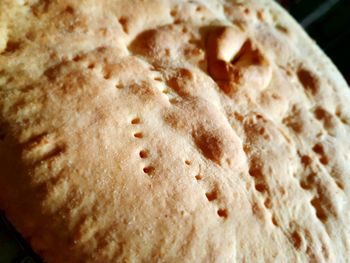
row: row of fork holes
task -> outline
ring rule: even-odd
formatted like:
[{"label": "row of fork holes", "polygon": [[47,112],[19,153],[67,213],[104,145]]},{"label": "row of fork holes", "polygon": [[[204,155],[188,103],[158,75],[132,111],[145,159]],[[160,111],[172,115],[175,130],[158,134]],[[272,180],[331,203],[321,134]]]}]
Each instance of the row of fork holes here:
[{"label": "row of fork holes", "polygon": [[[168,99],[171,104],[173,104],[177,102],[177,99],[175,98],[170,98],[168,94],[170,93],[170,91],[168,87],[166,87],[162,92]],[[154,80],[159,82],[163,82],[163,79],[159,76],[157,76],[153,78]],[[159,72],[153,67],[151,67],[150,70],[154,72]]]},{"label": "row of fork holes", "polygon": [[[212,191],[214,192],[206,193],[206,196],[209,202],[213,201],[217,199],[217,191]],[[221,209],[221,208],[217,210],[217,213],[219,217],[227,218],[228,214],[227,210],[225,209]],[[153,166],[147,166],[143,168],[143,172],[149,175],[153,173],[155,169]],[[141,150],[139,153],[139,157],[142,159],[146,159],[148,156],[148,151],[146,150]],[[133,125],[137,125],[141,123],[141,121],[139,118],[135,118],[131,120],[131,124]],[[143,138],[143,134],[140,132],[136,132],[138,133],[134,133],[134,137],[137,138]],[[185,160],[185,164],[189,166],[191,165],[191,161],[189,160]],[[195,177],[197,181],[201,180],[202,178],[200,175],[196,175]]]},{"label": "row of fork holes", "polygon": [[[176,9],[172,9],[170,12],[170,16],[174,19],[174,24],[179,24],[183,21],[181,19],[177,18],[176,18],[178,14],[177,10]],[[195,10],[198,13],[202,11],[203,11],[203,7],[201,6],[197,6]],[[202,15],[201,20],[204,21],[205,17],[203,16]]]},{"label": "row of fork holes", "polygon": [[[156,169],[152,166],[147,166],[143,168],[143,172],[148,175],[152,175],[155,170]],[[141,159],[145,159],[148,158],[148,154],[149,155],[147,150],[143,149],[144,150],[140,150],[139,155],[139,156]],[[138,125],[141,123],[141,119],[139,118],[135,118],[131,120],[131,124],[134,125]],[[141,132],[138,132],[134,133],[134,138],[138,139],[142,139],[143,137],[143,133]]]},{"label": "row of fork holes", "polygon": [[[82,60],[83,59],[81,55],[78,55],[74,56],[72,60],[75,62],[78,62]],[[91,64],[88,64],[87,68],[91,70],[95,68],[95,64],[93,63],[89,63]]]},{"label": "row of fork holes", "polygon": [[[216,190],[213,190],[213,191],[205,193],[207,200],[210,202],[214,201],[218,198],[218,194]],[[228,217],[228,211],[226,209],[220,208],[217,210],[217,214],[219,217],[226,218]],[[201,175],[197,174],[195,177],[196,180],[199,181],[203,179]],[[189,160],[185,160],[185,164],[187,165],[191,165],[191,162]]]},{"label": "row of fork holes", "polygon": [[[167,88],[162,91],[166,96],[169,100],[170,103],[173,104],[177,102],[177,99],[175,98],[170,98],[168,94],[170,93],[169,89]],[[104,78],[107,80],[110,79],[111,75],[111,74],[107,72],[107,73],[104,74]],[[114,86],[118,89],[122,89],[124,87],[121,83],[117,84]],[[164,80],[160,77],[154,77],[154,80],[160,82],[161,82]],[[151,71],[157,71],[152,68],[151,67]]]},{"label": "row of fork holes", "polygon": [[[265,193],[268,192],[268,189],[265,183],[264,182],[260,183],[256,183],[257,179],[263,177],[263,175],[261,170],[257,168],[253,169],[251,168],[249,171],[250,176],[254,179],[254,183],[255,187],[256,190],[261,193]],[[270,210],[272,207],[272,202],[270,198],[268,197],[267,197],[264,202],[264,206],[268,209]],[[275,215],[272,214],[272,216],[271,220],[273,225],[278,226],[278,223],[276,218]]]},{"label": "row of fork holes", "polygon": [[[109,71],[105,71],[103,75],[104,79],[108,80],[109,79],[111,78],[111,73]],[[82,56],[81,55],[77,55],[71,59],[75,62],[78,62],[82,60]],[[95,68],[95,64],[93,63],[89,63],[87,66],[88,69],[93,70]],[[116,87],[117,88],[119,89],[122,88],[121,86],[117,84]]]},{"label": "row of fork holes", "polygon": [[[206,196],[209,202],[211,202],[217,199],[217,191],[213,191],[211,192],[206,193]],[[226,209],[221,209],[221,208],[217,210],[217,213],[219,217],[227,218],[228,214]],[[143,172],[149,175],[153,173],[155,169],[153,166],[147,166],[143,168]],[[139,157],[142,159],[146,159],[148,156],[148,151],[146,150],[141,150],[139,153]],[[133,125],[137,125],[141,123],[141,121],[139,118],[135,118],[131,120],[131,124]],[[134,137],[137,138],[143,138],[143,136],[141,132],[136,132],[138,133],[134,133]],[[185,164],[189,166],[191,165],[191,161],[189,160],[185,160]],[[196,180],[200,180],[203,178],[199,175],[195,175]]]}]

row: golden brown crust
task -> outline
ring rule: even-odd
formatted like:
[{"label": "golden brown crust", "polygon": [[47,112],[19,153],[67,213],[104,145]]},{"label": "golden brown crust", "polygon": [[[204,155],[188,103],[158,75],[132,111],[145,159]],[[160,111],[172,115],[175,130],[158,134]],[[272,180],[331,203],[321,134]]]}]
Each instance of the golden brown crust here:
[{"label": "golden brown crust", "polygon": [[15,1],[3,0],[0,4],[0,34],[0,205],[37,252],[48,262],[345,262],[350,256],[349,230],[350,92],[344,80],[330,61],[282,9],[270,0],[228,1],[211,0],[201,1],[149,0],[145,1],[109,0]]}]

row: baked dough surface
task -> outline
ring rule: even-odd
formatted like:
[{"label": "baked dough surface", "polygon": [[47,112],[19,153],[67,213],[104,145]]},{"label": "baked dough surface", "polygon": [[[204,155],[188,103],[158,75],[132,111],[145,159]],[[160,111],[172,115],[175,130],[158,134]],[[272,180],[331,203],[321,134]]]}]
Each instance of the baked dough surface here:
[{"label": "baked dough surface", "polygon": [[33,0],[1,0],[0,8],[0,206],[34,249],[48,262],[347,262],[350,257],[350,209],[349,205],[350,175],[350,92],[345,81],[331,62],[285,11],[271,0],[226,1],[212,0],[191,1],[167,0],[65,0],[55,1]]}]

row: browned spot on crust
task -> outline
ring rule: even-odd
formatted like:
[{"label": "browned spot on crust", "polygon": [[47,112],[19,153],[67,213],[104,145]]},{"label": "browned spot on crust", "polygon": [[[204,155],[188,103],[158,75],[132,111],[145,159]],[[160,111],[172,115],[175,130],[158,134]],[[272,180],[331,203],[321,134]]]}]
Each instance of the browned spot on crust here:
[{"label": "browned spot on crust", "polygon": [[214,201],[216,198],[217,200],[217,193],[215,190],[211,192],[209,192],[205,194],[209,202]]},{"label": "browned spot on crust", "polygon": [[228,211],[225,209],[219,209],[217,212],[218,216],[220,217],[227,218],[228,216]]},{"label": "browned spot on crust", "polygon": [[155,169],[156,168],[152,166],[148,166],[144,168],[143,167],[143,172],[149,175],[152,175],[154,173]]},{"label": "browned spot on crust", "polygon": [[196,175],[195,178],[197,181],[201,180],[202,178],[202,176],[200,175]]},{"label": "browned spot on crust", "polygon": [[5,49],[3,52],[4,54],[8,54],[13,53],[20,49],[21,45],[22,44],[18,41],[8,41]]},{"label": "browned spot on crust", "polygon": [[119,21],[119,22],[122,27],[123,30],[127,35],[129,32],[128,19],[126,17],[122,16],[123,17],[120,17],[118,21]]},{"label": "browned spot on crust", "polygon": [[143,138],[143,133],[142,132],[138,132],[134,134],[134,137],[139,139]]},{"label": "browned spot on crust", "polygon": [[310,71],[306,69],[302,68],[300,68],[297,72],[298,79],[305,89],[307,91],[314,95],[318,92],[319,88],[319,81],[317,77]]},{"label": "browned spot on crust", "polygon": [[300,235],[297,231],[294,231],[291,235],[292,242],[294,247],[299,250],[302,244],[302,239]]},{"label": "browned spot on crust", "polygon": [[141,150],[139,153],[140,158],[144,159],[148,157],[148,152],[145,150]]},{"label": "browned spot on crust", "polygon": [[312,160],[309,156],[305,155],[304,154],[301,158],[301,162],[305,168],[306,167],[309,166],[312,162]]},{"label": "browned spot on crust", "polygon": [[214,135],[214,134],[203,132],[203,133],[199,135],[200,136],[195,135],[195,142],[197,146],[205,157],[213,161],[218,164],[220,164],[220,162],[222,154],[223,144],[222,146],[222,141],[219,137]]},{"label": "browned spot on crust", "polygon": [[133,120],[132,118],[131,124],[136,125],[136,124],[140,124],[141,122],[140,118],[134,118]]},{"label": "browned spot on crust", "polygon": [[327,219],[327,214],[322,204],[322,200],[319,198],[316,197],[311,200],[311,201],[312,206],[315,208],[316,212],[316,216],[322,221],[326,221]]}]

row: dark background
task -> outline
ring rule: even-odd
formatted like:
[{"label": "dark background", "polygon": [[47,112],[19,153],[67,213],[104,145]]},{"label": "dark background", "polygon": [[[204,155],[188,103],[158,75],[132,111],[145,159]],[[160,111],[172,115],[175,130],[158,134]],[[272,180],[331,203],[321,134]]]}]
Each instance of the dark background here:
[{"label": "dark background", "polygon": [[331,59],[342,73],[350,85],[350,4],[350,0],[278,0],[304,28],[308,33],[318,44]]},{"label": "dark background", "polygon": [[[350,84],[350,4],[350,0],[278,0],[296,19],[332,60],[337,66]],[[6,219],[3,213],[0,210],[0,263],[34,263],[41,261],[29,248],[20,236]]]}]

